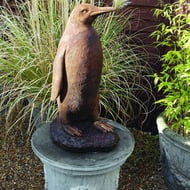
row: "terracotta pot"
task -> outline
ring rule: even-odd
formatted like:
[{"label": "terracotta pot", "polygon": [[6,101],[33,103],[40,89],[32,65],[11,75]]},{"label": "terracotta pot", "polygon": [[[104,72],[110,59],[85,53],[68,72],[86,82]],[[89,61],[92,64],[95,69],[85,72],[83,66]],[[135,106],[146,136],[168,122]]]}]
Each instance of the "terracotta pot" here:
[{"label": "terracotta pot", "polygon": [[190,190],[190,138],[188,137],[184,137],[178,134],[177,134],[169,128],[165,122],[163,117],[160,115],[157,119],[157,123],[159,134],[160,147],[161,153],[161,157],[162,167],[164,178],[166,184],[169,188],[171,190]]}]

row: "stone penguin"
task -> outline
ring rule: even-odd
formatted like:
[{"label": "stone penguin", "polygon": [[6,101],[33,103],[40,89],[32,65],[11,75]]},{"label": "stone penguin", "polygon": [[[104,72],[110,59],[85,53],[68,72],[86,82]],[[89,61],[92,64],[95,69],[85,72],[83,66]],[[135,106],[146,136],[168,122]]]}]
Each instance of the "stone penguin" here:
[{"label": "stone penguin", "polygon": [[69,18],[67,25],[59,43],[53,66],[53,71],[51,95],[51,101],[57,100],[58,108],[58,115],[57,117],[60,121],[65,131],[72,136],[82,136],[82,130],[74,124],[79,123],[92,122],[93,126],[104,132],[113,132],[113,127],[99,120],[99,84],[100,84],[103,56],[100,40],[98,35],[92,25],[92,23],[98,15],[116,10],[112,7],[98,7],[90,4],[82,3],[74,8]]}]

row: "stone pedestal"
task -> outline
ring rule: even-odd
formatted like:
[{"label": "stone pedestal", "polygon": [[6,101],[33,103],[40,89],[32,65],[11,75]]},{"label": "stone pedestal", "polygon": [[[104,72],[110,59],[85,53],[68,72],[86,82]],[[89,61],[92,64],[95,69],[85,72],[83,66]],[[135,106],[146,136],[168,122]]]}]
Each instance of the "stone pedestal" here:
[{"label": "stone pedestal", "polygon": [[74,153],[66,151],[53,143],[50,137],[49,132],[50,124],[45,124],[38,128],[33,135],[32,140],[32,147],[34,152],[40,159],[44,163],[45,183],[45,189],[52,190],[116,190],[118,186],[119,174],[121,166],[131,154],[134,148],[134,140],[133,136],[128,129],[121,125],[115,122],[108,120],[107,122],[116,128],[116,132],[119,134],[120,140],[116,148],[109,152],[80,153]]}]

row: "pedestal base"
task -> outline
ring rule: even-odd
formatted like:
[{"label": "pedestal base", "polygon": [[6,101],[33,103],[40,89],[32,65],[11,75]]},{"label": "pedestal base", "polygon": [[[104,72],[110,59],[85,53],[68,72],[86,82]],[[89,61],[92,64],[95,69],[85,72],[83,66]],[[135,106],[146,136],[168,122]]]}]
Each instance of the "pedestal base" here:
[{"label": "pedestal base", "polygon": [[45,189],[52,190],[112,190],[116,190],[118,186],[119,172],[121,166],[131,154],[134,148],[134,139],[131,133],[123,126],[117,123],[110,120],[106,120],[109,124],[114,126],[120,138],[120,140],[116,148],[109,152],[105,153],[96,152],[92,153],[75,153],[69,152],[61,148],[53,143],[50,137],[49,132],[50,124],[46,124],[37,129],[33,135],[32,140],[32,147],[34,152],[40,159],[44,163],[45,181]]}]

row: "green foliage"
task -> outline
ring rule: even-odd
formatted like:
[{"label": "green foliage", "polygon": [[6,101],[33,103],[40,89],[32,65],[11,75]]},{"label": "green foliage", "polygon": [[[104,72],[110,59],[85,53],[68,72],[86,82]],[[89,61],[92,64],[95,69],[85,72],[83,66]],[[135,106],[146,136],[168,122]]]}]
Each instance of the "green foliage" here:
[{"label": "green foliage", "polygon": [[113,4],[114,8],[119,9],[129,4],[130,2],[127,0],[113,0]]},{"label": "green foliage", "polygon": [[190,26],[189,28],[190,20],[190,14],[188,13],[184,14],[179,12],[180,8],[185,5],[185,1],[180,1],[180,3],[169,4],[165,4],[163,8],[155,10],[155,15],[165,17],[166,23],[162,23],[158,25],[158,30],[157,30],[151,34],[156,38],[156,44],[159,46],[164,46],[168,47],[168,51],[162,56],[161,60],[163,61],[162,70],[160,74],[155,74],[155,79],[156,83],[159,82],[158,87],[159,90],[162,90],[165,96],[165,97],[157,102],[166,107],[164,114],[168,122],[174,130],[184,135],[186,135],[190,130]]},{"label": "green foliage", "polygon": [[[27,127],[27,135],[31,135],[34,125],[33,115],[39,111],[41,121],[45,121],[52,120],[57,111],[57,105],[49,100],[51,88],[52,66],[58,43],[64,30],[70,12],[76,4],[82,1],[73,1],[51,0],[47,1],[39,0],[32,0],[16,4],[17,10],[17,14],[13,13],[10,9],[0,8],[0,47],[1,51],[0,56],[0,90],[0,95],[1,99],[0,104],[0,113],[6,115],[6,125],[8,133],[15,125],[22,127],[25,120]],[[109,15],[98,17],[94,25],[101,37],[102,45],[104,53],[104,63],[101,83],[100,88],[100,104],[101,110],[105,110],[105,115],[109,114],[115,119],[125,123],[134,118],[143,115],[146,119],[146,115],[149,111],[147,106],[149,100],[152,96],[150,87],[146,75],[150,73],[143,50],[138,46],[130,45],[128,41],[137,36],[126,37],[122,32],[126,26],[130,15],[124,17],[120,16],[115,16],[112,12]],[[142,94],[144,94],[146,101],[140,99]],[[138,104],[138,109],[134,110],[133,105]]]}]

